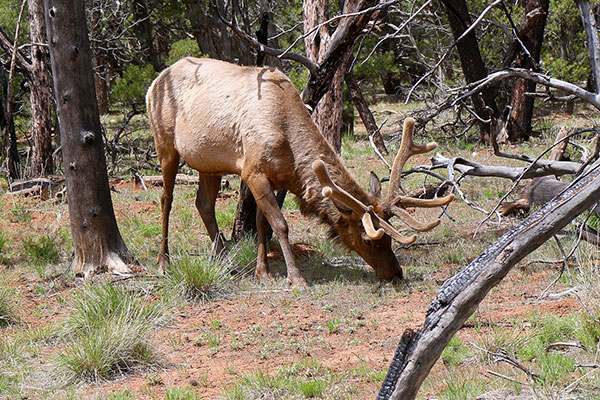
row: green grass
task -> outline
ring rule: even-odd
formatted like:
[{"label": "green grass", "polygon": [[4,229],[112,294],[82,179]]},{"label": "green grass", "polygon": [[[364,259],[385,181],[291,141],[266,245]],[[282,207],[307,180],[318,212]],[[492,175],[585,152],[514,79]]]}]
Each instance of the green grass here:
[{"label": "green grass", "polygon": [[281,368],[274,374],[259,369],[252,373],[244,375],[223,392],[223,397],[229,400],[264,399],[300,399],[319,398],[330,399],[353,398],[354,387],[349,376],[336,374],[313,359],[306,359],[298,363]]},{"label": "green grass", "polygon": [[455,335],[452,338],[446,347],[443,351],[441,357],[443,362],[450,367],[454,367],[460,364],[470,355],[468,347],[464,344],[462,340]]},{"label": "green grass", "polygon": [[23,241],[23,248],[25,253],[32,264],[38,275],[43,276],[47,265],[56,264],[60,258],[60,249],[63,241],[58,237],[47,235],[43,235],[37,238],[28,238]]},{"label": "green grass", "polygon": [[7,286],[2,282],[0,282],[0,327],[8,325],[18,321],[16,306],[17,301],[16,296],[15,290]]},{"label": "green grass", "polygon": [[72,315],[60,326],[66,341],[65,349],[57,359],[58,364],[66,371],[71,381],[108,379],[118,373],[125,373],[138,366],[146,366],[155,365],[158,360],[156,352],[150,341],[153,331],[164,319],[164,305],[140,297],[138,293],[130,293],[126,289],[108,284],[100,286],[88,286],[74,298]]},{"label": "green grass", "polygon": [[188,301],[206,301],[219,295],[225,292],[231,280],[231,269],[229,264],[225,258],[213,255],[208,251],[204,251],[198,255],[184,254],[173,260],[171,267],[165,277],[165,288],[168,293],[174,294],[178,293],[184,296]]},{"label": "green grass", "polygon": [[165,395],[165,400],[195,400],[199,398],[196,392],[191,388],[185,388],[173,386],[167,388]]}]

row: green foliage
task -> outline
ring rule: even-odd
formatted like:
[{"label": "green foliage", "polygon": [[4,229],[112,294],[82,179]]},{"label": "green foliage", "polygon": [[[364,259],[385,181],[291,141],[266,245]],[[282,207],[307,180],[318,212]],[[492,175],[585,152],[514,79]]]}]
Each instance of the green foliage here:
[{"label": "green foliage", "polygon": [[542,58],[544,68],[548,70],[550,76],[577,84],[586,80],[590,72],[587,51],[585,45],[585,34],[582,27],[578,7],[574,2],[566,0],[551,0],[546,28]]},{"label": "green foliage", "polygon": [[185,388],[173,386],[167,388],[165,395],[165,400],[195,400],[199,398],[196,392],[191,388]]},{"label": "green foliage", "polygon": [[185,57],[203,57],[198,45],[197,41],[193,39],[184,39],[174,42],[171,46],[166,63],[167,67],[173,64],[179,60]]},{"label": "green foliage", "polygon": [[189,300],[194,301],[205,301],[225,291],[226,287],[231,280],[231,274],[229,266],[224,259],[213,255],[208,251],[197,256],[195,255],[184,254],[174,261],[165,278],[165,286],[166,290],[172,293],[179,293]]},{"label": "green foliage", "polygon": [[152,65],[148,64],[144,66],[140,66],[133,64],[129,64],[120,77],[116,79],[111,92],[111,98],[113,102],[129,105],[143,105],[145,101],[145,97],[148,87],[158,74],[154,69]]},{"label": "green foliage", "polygon": [[65,349],[57,359],[58,364],[64,368],[72,381],[107,379],[117,373],[123,373],[138,365],[154,365],[157,361],[154,349],[149,340],[155,327],[164,321],[164,305],[157,303],[150,303],[147,299],[141,298],[138,293],[131,293],[122,288],[109,284],[101,286],[90,286],[74,297],[73,312],[60,328],[66,340]]}]

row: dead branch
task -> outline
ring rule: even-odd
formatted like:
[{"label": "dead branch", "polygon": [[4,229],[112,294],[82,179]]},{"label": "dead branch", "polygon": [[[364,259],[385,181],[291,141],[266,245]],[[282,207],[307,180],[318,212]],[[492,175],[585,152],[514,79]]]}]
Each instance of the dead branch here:
[{"label": "dead branch", "polygon": [[513,266],[559,231],[581,213],[600,200],[600,162],[596,162],[584,175],[576,179],[570,188],[504,235],[460,272],[445,283],[428,309],[426,321],[417,332],[406,330],[401,340],[379,395],[377,399],[414,399],[423,381],[449,341],[474,311],[490,290],[500,282]]},{"label": "dead branch", "polygon": [[521,78],[529,80],[542,85],[561,90],[574,95],[591,104],[600,111],[600,95],[588,91],[574,84],[547,76],[547,75],[520,68],[508,68],[490,74],[485,78],[481,80],[465,86],[456,90],[458,97],[452,102],[452,106],[478,92],[484,87],[496,82],[512,78]]}]

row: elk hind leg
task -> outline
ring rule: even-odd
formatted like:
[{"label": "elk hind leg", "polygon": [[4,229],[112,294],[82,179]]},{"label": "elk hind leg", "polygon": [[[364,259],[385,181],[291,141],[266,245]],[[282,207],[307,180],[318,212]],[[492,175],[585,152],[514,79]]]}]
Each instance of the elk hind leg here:
[{"label": "elk hind leg", "polygon": [[220,188],[221,180],[221,176],[205,176],[199,175],[199,182],[195,204],[197,209],[206,228],[214,247],[216,254],[220,254],[224,248],[224,241],[218,227],[215,212],[215,202]]},{"label": "elk hind leg", "polygon": [[307,283],[296,266],[295,261],[289,241],[288,236],[288,226],[282,213],[278,206],[276,198],[272,188],[266,177],[259,175],[255,175],[244,179],[255,197],[258,207],[266,218],[273,230],[280,243],[286,264],[288,282],[294,287],[305,287]]},{"label": "elk hind leg", "polygon": [[162,272],[166,271],[170,267],[168,244],[168,234],[169,216],[172,206],[174,186],[180,157],[177,153],[173,153],[170,157],[160,157],[163,180],[163,192],[161,197],[162,227],[162,231],[161,248],[158,257],[159,270]]}]

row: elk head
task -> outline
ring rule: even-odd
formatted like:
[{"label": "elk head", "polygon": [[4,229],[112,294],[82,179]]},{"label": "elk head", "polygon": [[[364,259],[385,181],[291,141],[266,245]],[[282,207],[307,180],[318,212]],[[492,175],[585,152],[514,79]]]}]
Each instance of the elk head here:
[{"label": "elk head", "polygon": [[[413,143],[413,136],[415,121],[411,118],[407,118],[404,122],[404,126],[401,144],[393,164],[387,193],[384,199],[375,198],[373,204],[366,205],[337,185],[330,178],[323,161],[317,160],[313,162],[312,167],[322,187],[323,196],[332,200],[348,223],[347,229],[339,231],[340,236],[347,246],[358,253],[368,264],[372,266],[379,278],[388,280],[397,276],[402,277],[402,272],[391,246],[392,239],[403,245],[412,244],[416,239],[416,235],[408,236],[403,235],[388,222],[394,215],[411,228],[417,231],[428,231],[439,225],[440,219],[427,223],[422,223],[411,216],[403,207],[413,207],[428,208],[448,205],[454,198],[453,194],[434,199],[420,199],[404,196],[400,193],[400,181],[403,168],[406,162],[411,156],[431,151],[438,145],[434,142],[422,145]],[[376,190],[373,194],[377,195],[381,190]]]}]

